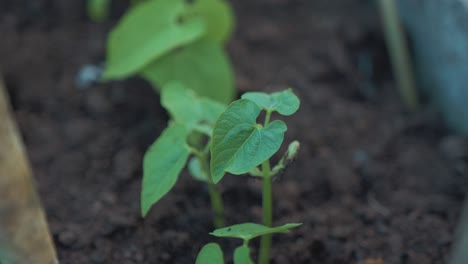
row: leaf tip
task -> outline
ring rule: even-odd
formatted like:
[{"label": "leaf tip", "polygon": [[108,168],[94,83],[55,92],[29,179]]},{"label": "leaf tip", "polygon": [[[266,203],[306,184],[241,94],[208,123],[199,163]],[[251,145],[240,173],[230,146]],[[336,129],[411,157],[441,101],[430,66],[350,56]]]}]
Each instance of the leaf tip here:
[{"label": "leaf tip", "polygon": [[304,223],[288,223],[290,224],[286,224],[288,225],[288,229],[295,228],[300,226]]},{"label": "leaf tip", "polygon": [[146,205],[144,201],[142,199],[141,206],[141,217],[144,218],[146,217],[149,212],[151,206]]},{"label": "leaf tip", "polygon": [[222,174],[214,175],[212,177],[214,184],[216,184],[223,178],[224,174],[223,172]]}]

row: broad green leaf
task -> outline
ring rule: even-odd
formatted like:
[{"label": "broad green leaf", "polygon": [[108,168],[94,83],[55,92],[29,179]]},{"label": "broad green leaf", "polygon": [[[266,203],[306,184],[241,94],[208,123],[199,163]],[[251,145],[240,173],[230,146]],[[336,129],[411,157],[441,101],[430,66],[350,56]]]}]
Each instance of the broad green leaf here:
[{"label": "broad green leaf", "polygon": [[234,94],[234,80],[232,67],[225,52],[219,43],[211,41],[199,41],[173,51],[148,65],[140,71],[141,75],[155,86],[159,87],[163,87],[170,82],[176,80],[180,81],[184,85],[195,91],[196,94],[202,97],[207,97],[226,104],[232,101]]},{"label": "broad green leaf", "polygon": [[142,216],[146,216],[150,208],[154,204],[167,194],[169,190],[173,188],[183,167],[186,163],[190,153],[185,143],[187,133],[186,128],[182,125],[172,123],[164,130],[160,136],[150,147],[144,156],[143,167],[143,177],[141,199],[141,204]]},{"label": "broad green leaf", "polygon": [[143,2],[131,8],[112,31],[109,36],[107,51],[107,63],[105,71],[102,78],[106,80],[113,79],[121,79],[131,75],[137,72],[146,66],[151,62],[179,47],[192,42],[199,38],[203,35],[205,30],[204,23],[201,18],[192,17],[183,21],[181,17],[186,11],[188,7],[185,0],[154,0]]},{"label": "broad green leaf", "polygon": [[189,10],[187,16],[190,17],[202,17],[206,25],[206,32],[204,37],[213,40],[222,44],[228,40],[232,33],[234,26],[234,17],[232,9],[228,2],[224,0],[195,0]]},{"label": "broad green leaf", "polygon": [[294,114],[298,110],[300,103],[298,97],[294,94],[290,88],[283,91],[270,94],[265,93],[261,92],[249,92],[242,95],[241,98],[249,100],[256,103],[259,107],[267,111],[271,112],[276,111],[282,115],[288,116]]},{"label": "broad green leaf", "polygon": [[289,223],[282,226],[276,227],[268,227],[263,225],[252,223],[242,223],[244,224],[239,224],[228,227],[220,228],[222,229],[217,229],[210,234],[217,237],[229,237],[243,239],[244,241],[248,241],[252,239],[266,234],[279,233],[288,233],[289,229],[297,227],[301,225],[301,223]]},{"label": "broad green leaf", "polygon": [[192,129],[198,121],[199,117],[202,115],[200,106],[196,99],[195,93],[191,90],[186,88],[182,83],[178,82],[171,82],[165,85],[161,91],[161,103],[164,108],[168,111],[172,119],[179,123],[184,125],[190,129]]},{"label": "broad green leaf", "polygon": [[257,166],[272,156],[279,149],[284,137],[284,133],[287,129],[284,122],[277,120],[272,122],[266,127],[256,124],[256,120],[261,110],[255,103],[245,99],[241,99],[232,103],[218,119],[216,123],[213,131],[211,151],[211,172],[215,183],[219,182],[227,171],[233,174],[241,174],[249,172],[253,167]]},{"label": "broad green leaf", "polygon": [[220,247],[217,243],[209,243],[204,246],[200,251],[198,255],[196,260],[196,264],[223,264],[224,260],[223,253]]},{"label": "broad green leaf", "polygon": [[208,181],[208,177],[204,171],[202,169],[200,161],[197,157],[192,157],[189,162],[188,167],[190,173],[193,177],[195,179],[201,181],[206,182]]},{"label": "broad green leaf", "polygon": [[163,87],[161,94],[161,103],[169,112],[173,120],[186,126],[190,130],[195,129],[208,135],[211,136],[212,129],[217,119],[221,114],[225,110],[226,106],[218,102],[206,98],[202,98],[196,95],[194,91],[186,88],[182,83],[174,81],[169,83]]},{"label": "broad green leaf", "polygon": [[110,0],[87,0],[87,12],[89,17],[95,22],[102,22],[108,19],[110,7]]},{"label": "broad green leaf", "polygon": [[236,248],[234,252],[234,264],[253,264],[253,262],[250,256],[250,250],[248,246],[249,245],[244,244],[241,246]]}]

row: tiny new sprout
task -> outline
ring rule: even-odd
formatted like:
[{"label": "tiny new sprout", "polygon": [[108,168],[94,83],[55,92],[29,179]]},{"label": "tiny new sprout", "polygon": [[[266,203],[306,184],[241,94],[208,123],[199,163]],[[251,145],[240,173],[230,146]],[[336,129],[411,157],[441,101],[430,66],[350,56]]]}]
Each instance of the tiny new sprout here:
[{"label": "tiny new sprout", "polygon": [[[245,224],[240,224],[215,230],[210,234],[217,237],[226,237],[242,239],[243,240],[243,244],[235,249],[234,254],[234,264],[253,264],[250,254],[250,249],[248,244],[251,239],[267,234],[270,235],[274,233],[288,233],[289,229],[297,227],[301,225],[300,223],[292,223],[277,227],[267,227],[263,225],[252,223],[243,223]],[[202,248],[197,257],[196,264],[223,264],[224,262],[223,253],[219,245],[215,243],[209,243]]]},{"label": "tiny new sprout", "polygon": [[87,13],[90,19],[91,19],[96,22],[102,22],[108,19],[109,15],[110,7],[110,0],[88,0],[87,3]]},{"label": "tiny new sprout", "polygon": [[[211,149],[211,173],[214,183],[219,182],[227,172],[236,175],[249,173],[253,176],[262,177],[263,183],[262,191],[263,223],[266,227],[272,227],[272,178],[286,167],[296,154],[300,144],[296,141],[292,142],[283,158],[272,169],[269,158],[278,151],[283,141],[284,134],[287,129],[286,124],[279,120],[270,121],[272,113],[276,112],[284,116],[290,116],[298,110],[300,102],[290,88],[283,91],[270,94],[255,92],[245,93],[242,98],[230,104],[217,120],[213,130]],[[259,263],[264,264],[269,262],[271,243],[271,234],[265,233],[262,237],[259,256]],[[266,113],[263,124],[258,124],[257,119],[263,109]]]},{"label": "tiny new sprout", "polygon": [[[222,199],[212,180],[209,168],[209,149],[212,131],[215,121],[227,106],[209,99],[196,96],[192,90],[186,89],[180,82],[171,82],[162,89],[161,100],[162,105],[167,109],[171,117],[171,122],[149,149],[145,155],[143,163],[143,176],[141,200],[142,215],[146,216],[150,208],[173,188],[181,171],[185,166],[192,154],[188,167],[191,174],[196,179],[207,183],[209,193],[214,214],[214,227],[219,228],[224,226],[223,209]],[[203,137],[209,138],[204,143]]]}]

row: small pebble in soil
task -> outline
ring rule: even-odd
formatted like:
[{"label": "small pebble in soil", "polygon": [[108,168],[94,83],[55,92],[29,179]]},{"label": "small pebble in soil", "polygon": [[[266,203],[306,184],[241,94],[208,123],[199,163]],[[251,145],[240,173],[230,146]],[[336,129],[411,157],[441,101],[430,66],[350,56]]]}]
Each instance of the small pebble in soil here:
[{"label": "small pebble in soil", "polygon": [[92,85],[100,81],[103,72],[103,68],[104,67],[95,65],[89,64],[87,64],[82,66],[82,67],[77,74],[76,78],[75,79],[75,84],[77,88],[82,89],[88,88]]},{"label": "small pebble in soil", "polygon": [[101,199],[104,205],[105,204],[106,206],[115,205],[117,202],[117,197],[115,193],[113,192],[105,191],[101,193]]},{"label": "small pebble in soil", "polygon": [[358,149],[354,151],[352,158],[352,167],[361,172],[362,171],[366,169],[370,162],[370,158],[368,153],[364,150],[362,149]]},{"label": "small pebble in soil", "polygon": [[77,237],[76,233],[70,230],[64,230],[58,234],[58,240],[60,244],[66,247],[72,247],[75,243],[77,241]]}]

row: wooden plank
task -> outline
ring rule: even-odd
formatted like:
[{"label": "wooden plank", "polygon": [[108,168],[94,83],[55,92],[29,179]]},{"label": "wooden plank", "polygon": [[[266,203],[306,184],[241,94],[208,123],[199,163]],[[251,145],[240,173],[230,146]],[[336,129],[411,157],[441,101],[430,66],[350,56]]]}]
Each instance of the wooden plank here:
[{"label": "wooden plank", "polygon": [[50,236],[44,212],[34,186],[31,169],[27,159],[22,141],[15,123],[12,117],[10,103],[2,80],[0,75],[0,264],[21,264],[25,263],[52,264],[58,263],[52,240]]}]

